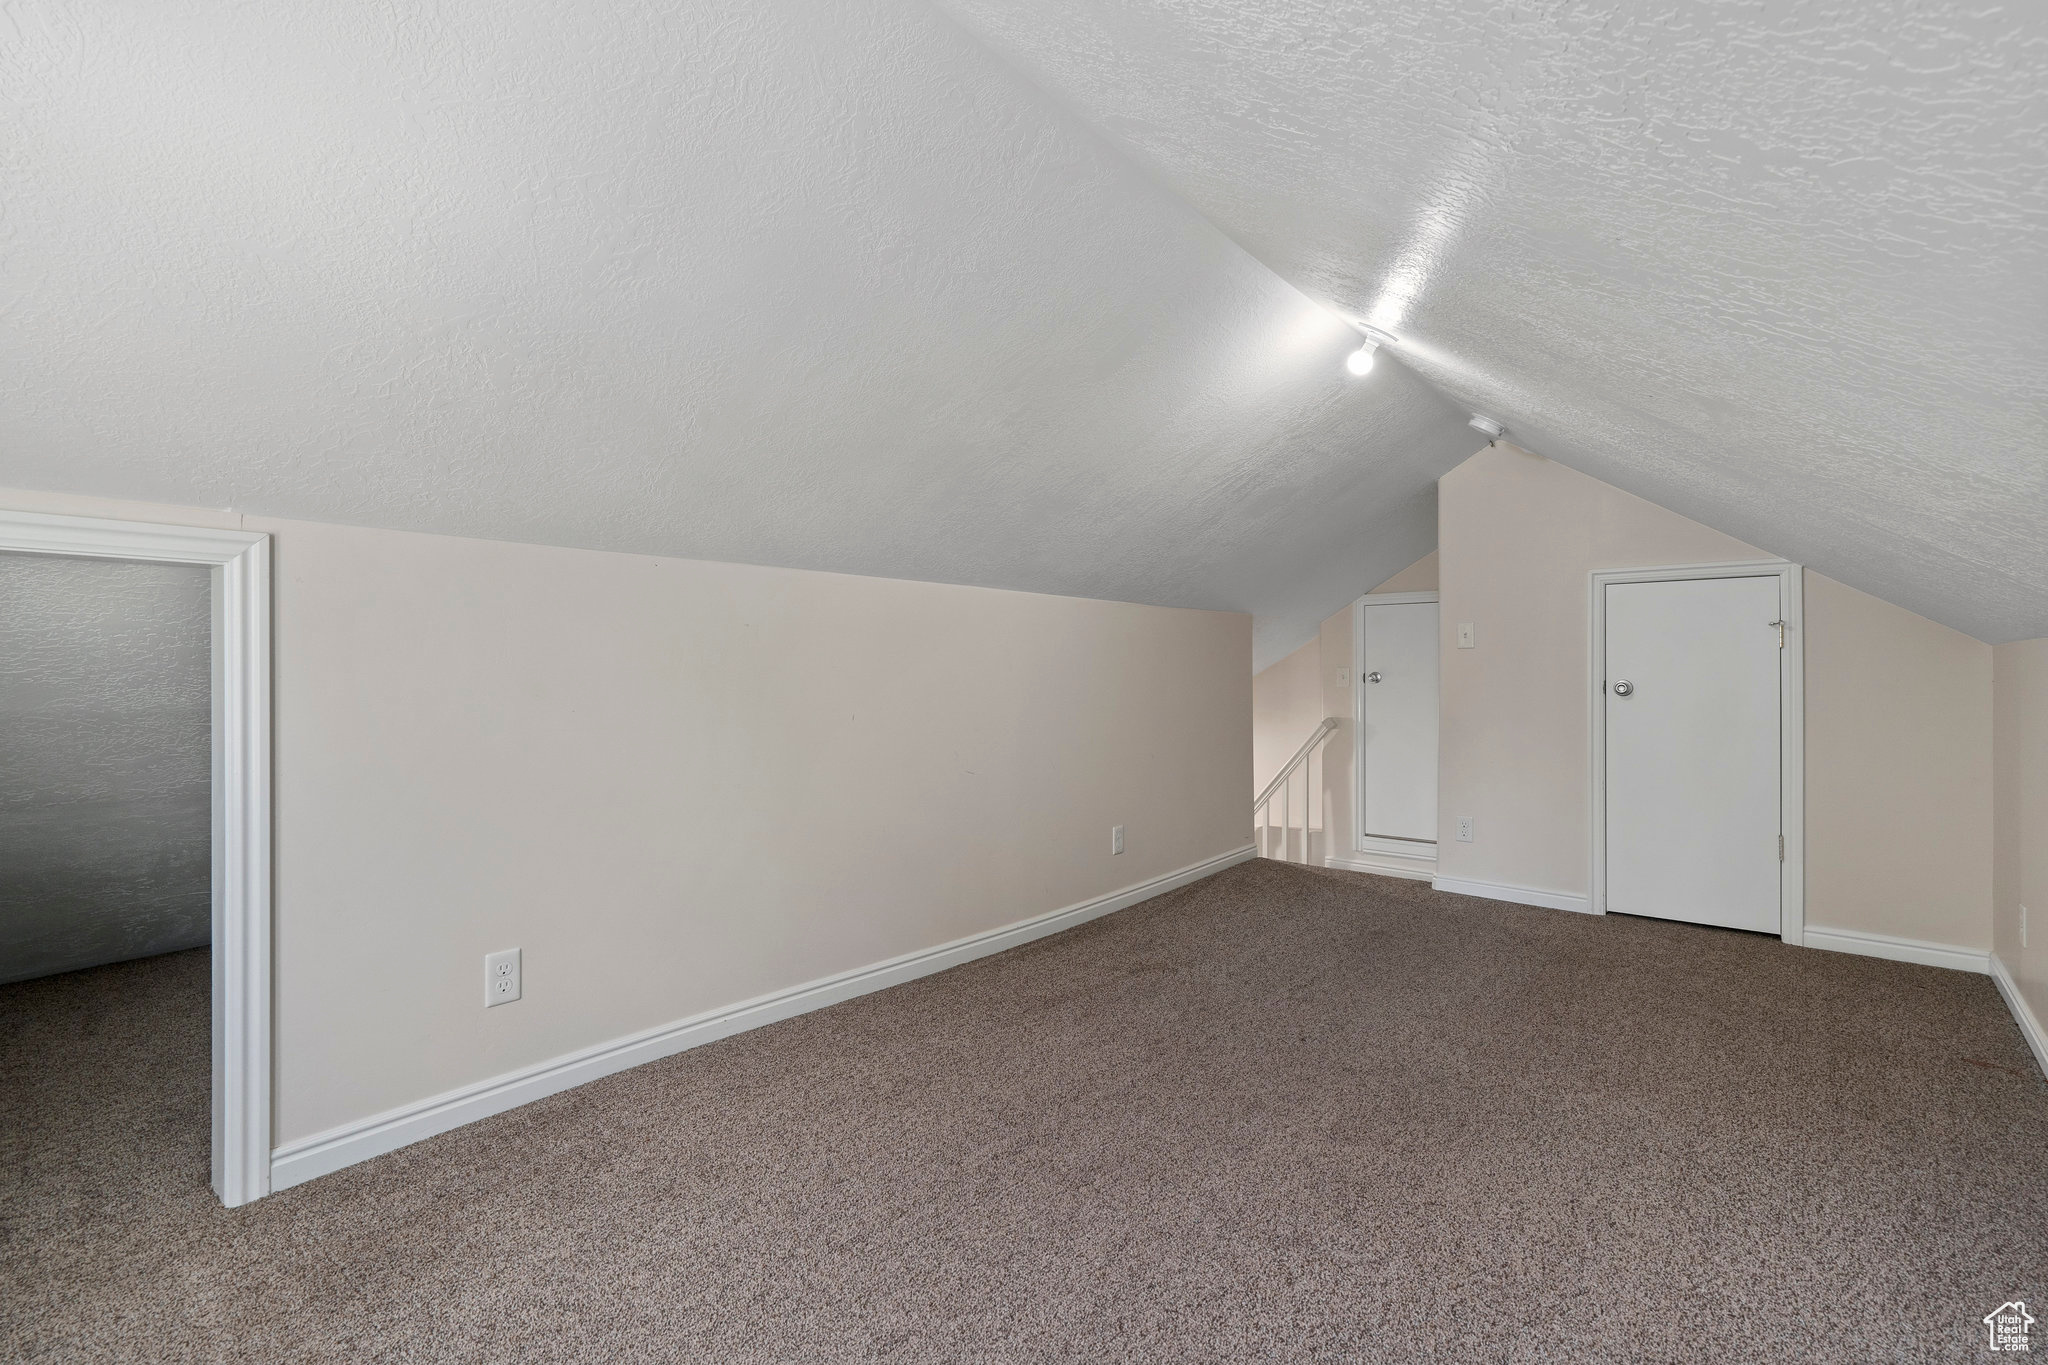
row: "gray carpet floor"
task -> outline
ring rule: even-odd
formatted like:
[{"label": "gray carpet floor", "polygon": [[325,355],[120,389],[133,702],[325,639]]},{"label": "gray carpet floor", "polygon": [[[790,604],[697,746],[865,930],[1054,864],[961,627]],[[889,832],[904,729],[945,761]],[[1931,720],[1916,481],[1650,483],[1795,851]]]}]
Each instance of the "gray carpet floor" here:
[{"label": "gray carpet floor", "polygon": [[1957,1361],[1986,1359],[1979,1317],[2012,1297],[2048,1310],[2048,1089],[1990,983],[1980,976],[1804,950],[1729,931],[1511,907],[1384,879],[1256,861],[1060,937],[612,1077],[230,1212],[206,1191],[206,955],[192,952],[0,989],[0,1357],[15,1361],[1023,1362],[1058,1361]]}]

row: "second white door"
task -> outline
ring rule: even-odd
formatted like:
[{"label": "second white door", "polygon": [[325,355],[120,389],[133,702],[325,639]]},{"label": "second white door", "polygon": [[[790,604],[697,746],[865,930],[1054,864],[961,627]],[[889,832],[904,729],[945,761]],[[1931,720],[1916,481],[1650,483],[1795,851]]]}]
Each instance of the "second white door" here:
[{"label": "second white door", "polygon": [[1774,576],[1606,584],[1605,589],[1605,907],[1611,911],[1775,933],[1780,931],[1781,636],[1779,580]]},{"label": "second white door", "polygon": [[1361,832],[1369,837],[1435,842],[1437,835],[1438,687],[1439,668],[1438,639],[1439,604],[1432,602],[1374,604],[1368,598],[1361,613],[1363,635],[1360,727],[1362,736]]}]

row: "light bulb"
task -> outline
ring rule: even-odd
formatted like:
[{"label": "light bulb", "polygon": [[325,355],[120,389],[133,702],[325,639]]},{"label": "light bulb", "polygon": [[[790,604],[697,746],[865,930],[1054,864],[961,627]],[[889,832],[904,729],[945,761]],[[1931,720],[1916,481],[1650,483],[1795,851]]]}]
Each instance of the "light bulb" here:
[{"label": "light bulb", "polygon": [[1347,356],[1345,363],[1347,371],[1354,376],[1364,376],[1372,370],[1374,363],[1374,354],[1376,346],[1369,342]]}]

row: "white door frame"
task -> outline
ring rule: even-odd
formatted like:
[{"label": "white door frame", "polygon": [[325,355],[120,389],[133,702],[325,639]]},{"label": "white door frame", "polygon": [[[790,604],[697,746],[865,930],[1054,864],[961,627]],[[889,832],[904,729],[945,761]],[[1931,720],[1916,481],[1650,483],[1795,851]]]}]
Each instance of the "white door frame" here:
[{"label": "white door frame", "polygon": [[212,1188],[230,1208],[261,1197],[270,1191],[271,1123],[272,897],[270,537],[260,533],[0,510],[0,551],[212,566],[211,734]]},{"label": "white door frame", "polygon": [[1804,943],[1804,742],[1803,580],[1801,567],[1782,559],[1593,572],[1590,576],[1588,706],[1590,745],[1590,910],[1606,914],[1606,740],[1604,723],[1605,589],[1608,584],[1773,576],[1779,580],[1780,619],[1785,622],[1780,681],[1780,824],[1785,846],[1780,871],[1781,940],[1798,947]]},{"label": "white door frame", "polygon": [[[1379,858],[1390,858],[1409,876],[1427,878],[1433,874],[1437,858],[1437,843],[1369,835],[1365,830],[1365,793],[1366,771],[1365,737],[1365,611],[1372,606],[1427,603],[1440,605],[1440,592],[1428,591],[1377,594],[1369,593],[1355,600],[1352,611],[1353,640],[1352,661],[1353,776],[1352,787],[1352,845],[1355,851]],[[1439,621],[1439,648],[1441,644],[1441,625]]]}]

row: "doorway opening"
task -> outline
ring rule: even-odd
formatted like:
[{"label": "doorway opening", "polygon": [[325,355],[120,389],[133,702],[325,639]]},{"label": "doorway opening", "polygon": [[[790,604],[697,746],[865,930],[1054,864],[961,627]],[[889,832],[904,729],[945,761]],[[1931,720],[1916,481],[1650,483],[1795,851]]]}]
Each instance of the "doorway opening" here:
[{"label": "doorway opening", "polygon": [[[117,609],[66,629],[53,621],[27,679],[15,679],[25,710],[38,712],[37,722],[15,732],[17,744],[39,729],[40,757],[11,764],[16,770],[78,766],[41,794],[32,789],[17,798],[25,834],[37,831],[42,882],[28,878],[10,894],[44,904],[50,913],[19,926],[14,976],[49,980],[66,969],[152,955],[153,968],[99,968],[114,975],[96,984],[187,1002],[203,988],[207,996],[210,1185],[225,1204],[237,1206],[269,1192],[271,1121],[271,886],[269,537],[263,534],[0,510],[0,551],[22,590],[79,594],[116,584],[132,610],[124,624]],[[122,745],[122,731],[137,729],[109,700],[120,679],[91,678],[95,665],[84,653],[95,635],[148,633],[135,613],[154,601],[206,630],[200,657],[183,656],[168,638],[144,653],[185,678],[175,686],[159,675],[153,725],[158,744]],[[56,889],[67,858],[65,838],[97,841],[99,883],[73,877],[69,896],[113,910],[80,924]],[[203,669],[206,743],[204,761],[174,741],[181,725],[189,738]],[[176,572],[121,577],[112,561],[204,572],[205,586]],[[100,803],[95,821],[63,808],[71,798]],[[193,811],[203,765],[205,812]],[[136,782],[152,787],[147,800],[137,801]],[[51,697],[36,696],[38,668]],[[195,944],[208,941],[202,974]],[[126,780],[126,801],[107,799]],[[205,828],[204,855],[190,843]]]}]

